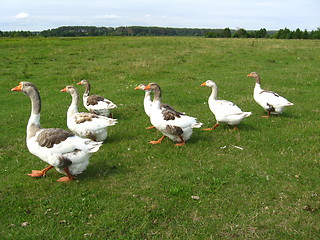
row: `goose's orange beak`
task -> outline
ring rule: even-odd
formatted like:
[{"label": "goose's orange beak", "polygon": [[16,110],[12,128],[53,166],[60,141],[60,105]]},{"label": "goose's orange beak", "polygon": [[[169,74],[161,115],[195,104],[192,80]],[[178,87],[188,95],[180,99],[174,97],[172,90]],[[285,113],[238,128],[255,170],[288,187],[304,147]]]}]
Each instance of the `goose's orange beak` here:
[{"label": "goose's orange beak", "polygon": [[138,86],[133,89],[135,90],[139,90],[140,88],[140,86]]},{"label": "goose's orange beak", "polygon": [[205,82],[200,85],[202,86],[206,86],[206,82]]},{"label": "goose's orange beak", "polygon": [[11,89],[11,91],[22,91],[22,83],[19,83],[19,85]]},{"label": "goose's orange beak", "polygon": [[82,82],[81,81],[76,84],[78,85],[82,85]]},{"label": "goose's orange beak", "polygon": [[252,74],[251,73],[246,76],[248,77],[252,77]]},{"label": "goose's orange beak", "polygon": [[142,90],[150,90],[151,88],[150,89],[150,84],[149,84]]},{"label": "goose's orange beak", "polygon": [[66,88],[65,88],[61,90],[59,91],[61,92],[67,92]]}]

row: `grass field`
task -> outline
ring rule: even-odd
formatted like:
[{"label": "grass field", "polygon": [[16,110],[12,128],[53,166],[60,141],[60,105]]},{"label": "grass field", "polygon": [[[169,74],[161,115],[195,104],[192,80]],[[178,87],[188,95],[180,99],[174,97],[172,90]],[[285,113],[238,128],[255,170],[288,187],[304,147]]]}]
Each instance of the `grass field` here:
[{"label": "grass field", "polygon": [[[0,39],[1,121],[0,150],[0,239],[320,239],[320,151],[319,147],[320,105],[319,99],[320,79],[320,41],[302,40],[211,39],[179,37],[110,37],[100,38]],[[42,99],[41,127],[57,127],[66,128],[66,112],[71,100],[70,95],[59,92],[67,85],[75,84],[82,79],[88,79],[92,86],[92,93],[105,96],[119,106],[113,113],[119,124],[109,128],[109,136],[99,151],[93,155],[87,170],[71,183],[63,184],[55,181],[62,175],[52,169],[46,178],[35,179],[25,175],[33,169],[41,170],[46,164],[28,152],[25,141],[27,123],[30,113],[30,99],[20,93],[9,91],[21,81],[30,81],[39,88]],[[212,127],[215,121],[208,107],[207,100],[211,90],[199,85],[208,79],[214,80],[219,88],[218,98],[231,100],[245,111],[252,111],[253,115],[243,121],[236,132],[224,125],[211,132],[195,129],[191,138],[185,146],[177,147],[167,138],[159,145],[150,145],[147,141],[160,139],[161,134],[155,130],[145,130],[150,124],[142,105],[144,93],[133,88],[141,83],[157,82],[163,89],[163,101],[204,123],[203,128]],[[266,112],[252,100],[254,80],[245,76],[254,70],[260,73],[263,89],[274,90],[296,104],[279,117],[261,118]],[[78,85],[81,94],[85,90]],[[81,104],[80,111],[86,111]]]}]

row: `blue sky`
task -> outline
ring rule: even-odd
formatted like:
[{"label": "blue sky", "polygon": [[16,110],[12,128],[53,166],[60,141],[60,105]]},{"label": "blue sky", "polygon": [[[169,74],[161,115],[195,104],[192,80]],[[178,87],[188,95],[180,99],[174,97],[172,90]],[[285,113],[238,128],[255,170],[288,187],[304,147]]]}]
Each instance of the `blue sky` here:
[{"label": "blue sky", "polygon": [[264,27],[268,30],[277,30],[286,27],[294,31],[297,28],[310,30],[317,29],[320,25],[320,0],[112,0],[53,0],[49,1],[45,0],[9,0],[1,3],[0,20],[0,31],[24,30],[37,31],[55,28],[62,26],[107,26],[105,27],[131,26],[187,27],[192,28],[223,28],[228,27],[232,29],[243,28],[247,30],[257,30]]}]

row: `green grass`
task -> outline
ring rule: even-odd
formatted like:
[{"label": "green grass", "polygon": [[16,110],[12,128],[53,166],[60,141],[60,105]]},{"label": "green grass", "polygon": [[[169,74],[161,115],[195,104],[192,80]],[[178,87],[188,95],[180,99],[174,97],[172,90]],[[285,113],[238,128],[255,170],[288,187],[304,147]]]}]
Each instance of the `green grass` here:
[{"label": "green grass", "polygon": [[[320,41],[292,40],[212,39],[179,37],[103,37],[93,38],[0,39],[1,121],[0,150],[0,239],[252,239],[320,239],[320,191],[319,166],[320,160],[319,135]],[[73,182],[66,184],[55,182],[61,175],[52,169],[46,178],[36,179],[26,176],[33,169],[42,169],[46,164],[28,152],[25,142],[26,132],[25,128],[30,114],[30,100],[21,93],[9,91],[21,81],[30,81],[39,88],[42,98],[42,127],[66,127],[66,112],[71,100],[69,96],[59,91],[67,85],[74,84],[85,78],[92,83],[92,93],[104,95],[119,106],[113,113],[119,124],[109,128],[109,137],[99,151],[93,155],[86,171]],[[168,138],[160,145],[150,145],[147,141],[159,139],[161,134],[154,130],[144,130],[151,125],[143,110],[143,92],[132,90],[140,83],[158,82],[163,89],[163,101],[203,122],[205,127],[211,127],[216,122],[207,105],[210,89],[199,85],[208,79],[214,80],[219,88],[219,97],[234,102],[245,111],[252,111],[253,115],[243,121],[239,126],[239,132],[223,125],[210,133],[197,128],[185,147],[176,147]],[[292,107],[287,108],[282,116],[266,119],[259,117],[266,113],[252,99],[254,80],[245,76],[254,70],[261,74],[263,88],[274,90],[296,104]],[[24,222],[28,222],[27,226],[20,226]],[[82,94],[84,89],[79,86],[79,90]],[[198,201],[191,198],[198,195]]]}]

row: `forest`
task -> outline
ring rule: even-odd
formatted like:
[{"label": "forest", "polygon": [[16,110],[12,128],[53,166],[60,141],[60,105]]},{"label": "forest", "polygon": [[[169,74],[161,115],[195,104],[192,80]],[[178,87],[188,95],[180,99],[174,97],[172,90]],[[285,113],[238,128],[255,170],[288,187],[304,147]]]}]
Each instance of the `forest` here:
[{"label": "forest", "polygon": [[152,27],[137,26],[115,27],[76,26],[63,26],[57,28],[40,31],[0,31],[0,37],[73,37],[96,36],[202,36],[208,38],[264,38],[287,39],[320,39],[320,27],[315,30],[310,31],[297,29],[295,30],[291,30],[287,28],[281,29],[277,31],[268,31],[264,28],[257,30],[246,30],[242,28],[236,30],[228,28],[220,29],[189,28]]}]

